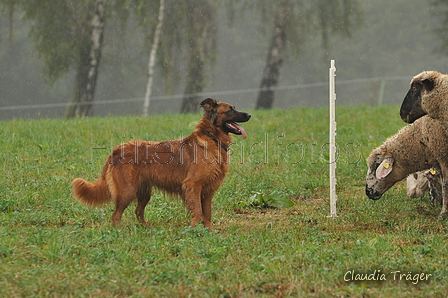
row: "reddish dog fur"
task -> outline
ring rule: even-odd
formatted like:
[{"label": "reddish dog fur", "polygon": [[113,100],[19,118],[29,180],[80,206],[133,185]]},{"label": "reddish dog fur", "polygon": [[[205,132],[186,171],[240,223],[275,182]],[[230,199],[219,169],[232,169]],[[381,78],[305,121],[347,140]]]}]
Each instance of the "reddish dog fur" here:
[{"label": "reddish dog fur", "polygon": [[132,140],[114,148],[103,167],[102,176],[96,181],[90,182],[80,178],[75,178],[71,184],[75,198],[88,205],[95,206],[112,201],[116,204],[112,217],[112,222],[119,229],[122,213],[132,201],[137,201],[135,213],[139,221],[148,226],[144,216],[144,210],[151,197],[152,188],[155,187],[171,195],[180,195],[192,216],[190,224],[193,228],[202,220],[203,225],[211,230],[211,215],[212,197],[223,181],[228,171],[229,156],[228,151],[232,141],[231,133],[246,136],[244,129],[235,122],[247,122],[252,115],[236,111],[232,105],[208,98],[200,103],[205,112],[192,134],[183,139],[170,141],[154,142],[139,140]]}]

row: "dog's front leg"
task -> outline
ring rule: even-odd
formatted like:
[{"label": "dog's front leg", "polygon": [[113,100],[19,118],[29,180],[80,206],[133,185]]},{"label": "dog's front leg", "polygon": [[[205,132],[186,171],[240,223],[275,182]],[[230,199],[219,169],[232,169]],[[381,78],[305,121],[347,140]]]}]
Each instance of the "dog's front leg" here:
[{"label": "dog's front leg", "polygon": [[215,192],[215,189],[211,188],[210,185],[207,187],[203,187],[202,189],[201,196],[202,216],[202,220],[205,228],[206,227],[211,231],[213,230],[211,226],[212,208],[212,199]]},{"label": "dog's front leg", "polygon": [[200,182],[184,182],[183,187],[183,198],[188,209],[191,213],[192,217],[191,224],[190,222],[191,227],[196,227],[196,224],[200,222],[202,217],[201,193],[202,185]]}]

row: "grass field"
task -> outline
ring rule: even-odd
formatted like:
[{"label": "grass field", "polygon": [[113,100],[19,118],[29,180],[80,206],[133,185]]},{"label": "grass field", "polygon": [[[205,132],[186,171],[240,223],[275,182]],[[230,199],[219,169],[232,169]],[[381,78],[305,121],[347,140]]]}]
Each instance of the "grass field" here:
[{"label": "grass field", "polygon": [[[157,192],[146,210],[150,230],[137,223],[132,206],[124,212],[121,230],[114,229],[110,220],[112,206],[93,208],[83,206],[71,197],[70,182],[77,177],[94,180],[100,175],[102,166],[112,146],[133,138],[154,140],[175,139],[190,134],[199,118],[199,114],[139,117],[89,118],[70,120],[18,120],[0,123],[0,167],[3,173],[0,185],[0,297],[448,297],[448,222],[436,220],[441,207],[430,205],[429,198],[413,199],[407,198],[404,182],[397,184],[379,201],[371,201],[365,196],[364,189],[366,170],[365,159],[372,150],[403,126],[396,107],[337,107],[337,139],[339,152],[337,168],[338,192],[338,218],[329,218],[328,152],[328,108],[260,111],[252,111],[252,119],[244,125],[249,138],[235,137],[229,174],[214,198],[213,223],[218,232],[210,232],[202,227],[188,228],[189,218],[181,203]],[[279,203],[293,203],[291,207],[273,208]],[[363,281],[353,280],[366,275],[373,280]]]}]

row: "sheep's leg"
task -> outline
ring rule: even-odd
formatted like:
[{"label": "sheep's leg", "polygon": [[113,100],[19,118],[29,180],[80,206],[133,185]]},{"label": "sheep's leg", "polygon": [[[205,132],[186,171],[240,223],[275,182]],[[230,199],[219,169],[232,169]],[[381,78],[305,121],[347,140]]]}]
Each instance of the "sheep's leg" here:
[{"label": "sheep's leg", "polygon": [[439,219],[442,220],[447,216],[448,200],[445,198],[443,198],[443,204],[441,212],[439,216]]},{"label": "sheep's leg", "polygon": [[429,186],[430,200],[431,204],[434,205],[437,200],[437,194],[435,186],[431,181],[429,181],[428,186]]},{"label": "sheep's leg", "polygon": [[[439,216],[439,219],[442,220],[446,217],[447,213],[448,205],[448,181],[443,181],[442,186],[442,195],[443,199],[442,208],[441,212]],[[445,180],[444,178],[443,180]]]},{"label": "sheep's leg", "polygon": [[447,208],[445,203],[446,201],[444,198],[444,202],[440,215],[439,213],[439,218],[440,220],[444,220],[445,216],[446,218],[447,212]]}]

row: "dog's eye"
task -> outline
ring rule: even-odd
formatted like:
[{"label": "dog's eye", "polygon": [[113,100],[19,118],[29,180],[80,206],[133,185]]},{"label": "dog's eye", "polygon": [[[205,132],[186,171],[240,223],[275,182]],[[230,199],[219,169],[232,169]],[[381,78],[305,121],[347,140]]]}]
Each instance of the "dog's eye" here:
[{"label": "dog's eye", "polygon": [[232,114],[236,111],[232,108],[227,111],[224,113],[231,114]]}]

